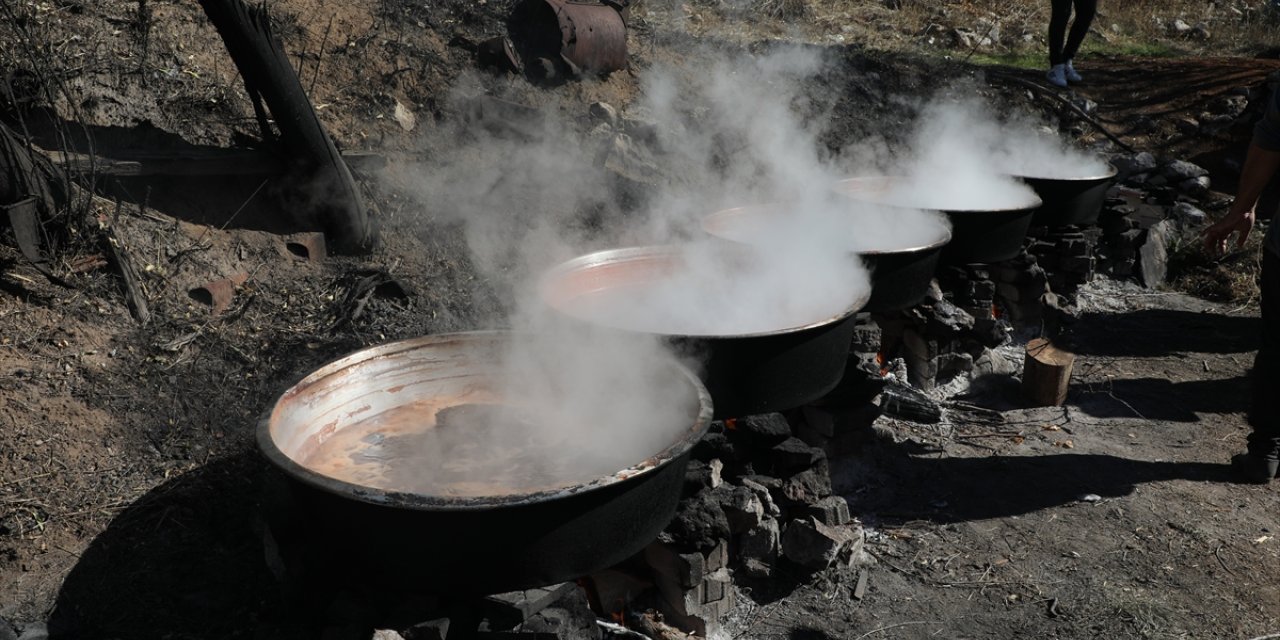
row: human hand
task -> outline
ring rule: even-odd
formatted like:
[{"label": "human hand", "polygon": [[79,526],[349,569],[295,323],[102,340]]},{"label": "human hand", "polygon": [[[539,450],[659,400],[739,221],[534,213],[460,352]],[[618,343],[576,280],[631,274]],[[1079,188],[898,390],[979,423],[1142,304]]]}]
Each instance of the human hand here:
[{"label": "human hand", "polygon": [[1255,224],[1255,209],[1233,210],[1223,219],[1205,229],[1202,233],[1207,251],[1214,255],[1220,255],[1226,252],[1228,241],[1232,234],[1237,233],[1236,248],[1243,247]]}]

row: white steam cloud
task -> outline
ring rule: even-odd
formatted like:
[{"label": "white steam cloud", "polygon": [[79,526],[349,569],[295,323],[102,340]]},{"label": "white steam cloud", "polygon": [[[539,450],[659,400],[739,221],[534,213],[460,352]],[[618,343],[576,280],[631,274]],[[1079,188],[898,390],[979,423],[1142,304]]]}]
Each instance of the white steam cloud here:
[{"label": "white steam cloud", "polygon": [[[697,411],[689,386],[671,371],[672,354],[662,335],[745,335],[810,325],[839,317],[869,294],[869,277],[855,253],[927,246],[948,233],[946,218],[929,209],[980,208],[1031,197],[1030,189],[1004,174],[1013,166],[1059,168],[1073,156],[1062,149],[1018,143],[975,102],[938,102],[924,108],[914,143],[891,158],[877,152],[868,163],[851,163],[855,149],[835,158],[818,141],[827,118],[805,98],[824,62],[814,50],[793,49],[682,68],[652,68],[644,73],[642,98],[626,110],[639,118],[597,128],[585,137],[550,104],[540,122],[522,122],[498,135],[468,123],[452,133],[456,141],[433,148],[430,166],[396,167],[401,190],[410,184],[433,221],[463,225],[476,269],[510,297],[510,324],[517,338],[502,362],[503,392],[511,403],[528,409],[545,442],[560,443],[549,453],[567,473],[557,481],[570,485],[609,475],[657,453],[687,432]],[[543,280],[549,269],[575,256],[621,247],[659,247],[641,267],[597,277]],[[835,185],[843,179],[872,173],[898,176],[896,208],[869,204],[836,193]],[[618,173],[653,180],[639,207],[618,204]],[[703,222],[712,212],[752,205],[745,214]],[[476,446],[510,452],[497,432]],[[869,140],[862,150],[884,150],[885,143]]]}]

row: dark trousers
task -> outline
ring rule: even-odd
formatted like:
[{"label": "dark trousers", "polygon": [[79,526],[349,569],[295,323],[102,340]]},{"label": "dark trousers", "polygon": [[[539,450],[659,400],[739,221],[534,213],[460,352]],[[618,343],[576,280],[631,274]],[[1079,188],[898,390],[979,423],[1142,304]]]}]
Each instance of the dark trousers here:
[{"label": "dark trousers", "polygon": [[1262,299],[1262,341],[1252,370],[1252,398],[1249,417],[1253,430],[1248,439],[1248,451],[1256,457],[1280,459],[1280,257],[1268,250],[1264,250],[1263,269],[1261,279]]},{"label": "dark trousers", "polygon": [[[1052,0],[1048,42],[1051,65],[1063,64],[1074,58],[1089,29],[1096,12],[1097,0]],[[1073,4],[1075,9],[1075,20],[1071,28],[1069,36],[1067,36],[1067,25],[1071,16]]]}]

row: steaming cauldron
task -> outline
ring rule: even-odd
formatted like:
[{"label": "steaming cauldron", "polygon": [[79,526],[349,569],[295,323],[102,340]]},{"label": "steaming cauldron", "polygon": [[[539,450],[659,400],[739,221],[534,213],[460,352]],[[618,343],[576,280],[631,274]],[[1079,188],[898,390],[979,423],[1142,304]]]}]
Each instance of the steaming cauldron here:
[{"label": "steaming cauldron", "polygon": [[[679,246],[652,246],[599,251],[567,261],[547,272],[539,292],[545,303],[571,321],[595,327],[663,336],[679,351],[697,358],[702,364],[701,377],[713,399],[717,418],[737,417],[798,407],[824,396],[838,385],[846,365],[857,311],[867,302],[870,286],[849,283],[823,302],[829,310],[812,316],[751,331],[722,330],[688,331],[671,326],[625,326],[592,313],[590,309],[598,302],[617,296],[625,296],[649,286],[681,280],[690,268]],[[733,314],[736,310],[731,304],[721,309],[700,309],[707,313]],[[731,252],[748,261],[756,252],[742,249]],[[768,291],[763,294],[781,298],[784,292]],[[697,300],[691,303],[706,308],[706,300]]]},{"label": "steaming cauldron", "polygon": [[1044,203],[1033,214],[1031,225],[1050,227],[1073,225],[1091,225],[1096,223],[1105,199],[1107,191],[1118,170],[1108,162],[1105,170],[1095,175],[1083,176],[1038,176],[1017,174],[1013,176],[1023,181],[1034,190]]},{"label": "steaming cauldron", "polygon": [[835,191],[861,201],[896,206],[915,206],[943,211],[952,223],[952,239],[943,249],[941,260],[945,264],[993,263],[1014,258],[1019,254],[1034,212],[1043,202],[1031,192],[1025,197],[996,194],[989,203],[978,207],[963,207],[945,201],[945,194],[927,193],[904,193],[905,178],[876,176],[851,178],[838,182]]},{"label": "steaming cauldron", "polygon": [[[873,211],[844,206],[840,212],[819,216],[789,216],[783,204],[770,204],[721,210],[702,218],[702,228],[713,236],[735,242],[759,246],[775,245],[785,235],[833,234],[839,239],[823,238],[823,242],[848,242],[851,252],[860,257],[871,272],[872,293],[862,310],[875,313],[901,309],[915,305],[926,295],[943,248],[952,237],[945,220],[936,220],[937,213],[896,207],[879,207]],[[893,238],[871,242],[859,241],[861,226],[883,223],[901,225]],[[807,244],[801,239],[795,247],[803,247]],[[791,229],[790,225],[799,225],[801,229]]]},{"label": "steaming cauldron", "polygon": [[[428,336],[362,350],[322,367],[285,392],[256,429],[261,452],[286,478],[266,500],[268,527],[292,577],[304,581],[395,588],[453,596],[490,594],[568,581],[623,561],[650,543],[674,516],[691,447],[706,433],[712,410],[709,394],[693,374],[672,360],[669,377],[684,381],[682,397],[668,398],[687,416],[687,424],[665,449],[640,453],[631,467],[570,485],[525,490],[514,486],[490,495],[449,496],[444,493],[409,492],[352,482],[316,471],[311,461],[327,441],[342,441],[344,430],[357,430],[383,415],[398,415],[414,435],[440,426],[432,424],[429,409],[504,401],[496,387],[500,356],[513,335],[495,331]],[[380,436],[359,439],[349,462],[354,466]]]}]

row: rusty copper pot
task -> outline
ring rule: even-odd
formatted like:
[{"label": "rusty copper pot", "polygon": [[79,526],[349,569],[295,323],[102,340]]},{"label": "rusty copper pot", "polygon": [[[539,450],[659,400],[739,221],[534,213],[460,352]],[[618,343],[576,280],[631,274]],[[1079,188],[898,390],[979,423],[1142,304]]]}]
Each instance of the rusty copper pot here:
[{"label": "rusty copper pot", "polygon": [[[390,473],[374,481],[352,481],[361,475],[341,466],[359,467],[361,457],[378,457],[377,447],[388,438],[421,436],[434,427],[441,410],[479,403],[504,403],[496,383],[500,358],[513,334],[502,332],[475,332],[429,336],[368,348],[321,367],[285,392],[257,428],[258,447],[285,480],[275,484],[265,512],[271,533],[298,580],[334,583],[380,583],[442,594],[488,594],[572,580],[624,560],[651,542],[674,515],[689,453],[710,424],[711,398],[693,373],[671,360],[670,376],[683,381],[683,396],[666,399],[682,410],[688,421],[662,450],[638,452],[631,466],[574,482],[530,487],[506,486],[491,493],[404,490]],[[332,442],[352,445],[336,457],[323,454]],[[370,420],[381,421],[378,432],[365,433]],[[567,460],[574,455],[571,447],[562,452]],[[348,430],[362,438],[343,438]]]},{"label": "rusty copper pot", "polygon": [[904,193],[905,178],[888,176],[851,177],[834,185],[835,191],[861,201],[893,206],[917,207],[943,211],[951,222],[952,238],[943,250],[941,260],[945,264],[991,263],[1011,259],[1019,254],[1033,215],[1043,202],[1030,189],[1025,197],[1003,197],[977,207],[967,206],[962,207],[953,202],[947,202],[944,194],[925,192]]},{"label": "rusty copper pot", "polygon": [[[850,349],[856,312],[864,306],[871,290],[867,283],[839,290],[839,294],[825,304],[826,311],[786,323],[744,331],[719,331],[710,327],[692,332],[672,325],[604,321],[586,310],[597,300],[658,283],[676,281],[687,275],[687,266],[681,246],[649,246],[599,251],[567,261],[550,270],[543,279],[540,295],[547,305],[571,321],[614,330],[661,336],[678,351],[696,357],[702,362],[701,376],[713,399],[717,418],[737,417],[797,407],[818,399],[836,387],[842,377]],[[741,260],[751,260],[755,251],[744,249],[731,251]],[[723,309],[724,315],[734,312],[731,304]],[[710,314],[721,312],[717,309],[701,309]]]}]

